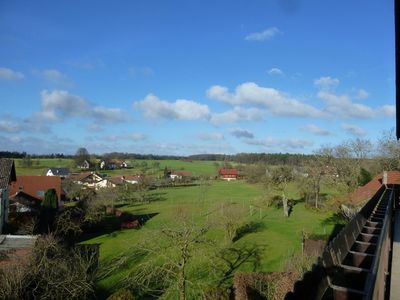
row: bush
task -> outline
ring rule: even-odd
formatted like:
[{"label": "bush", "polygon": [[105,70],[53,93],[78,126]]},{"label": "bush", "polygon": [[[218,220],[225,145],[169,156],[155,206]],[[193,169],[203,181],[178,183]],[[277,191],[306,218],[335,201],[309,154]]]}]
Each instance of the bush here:
[{"label": "bush", "polygon": [[135,298],[131,292],[129,290],[125,289],[120,289],[107,298],[107,300],[135,300]]},{"label": "bush", "polygon": [[67,249],[60,245],[56,239],[52,236],[46,236],[38,239],[27,264],[25,265],[10,266],[8,269],[4,268],[0,269],[0,299],[87,299],[94,295],[94,283],[98,257],[95,253],[88,251],[85,252],[81,250],[73,248]]}]

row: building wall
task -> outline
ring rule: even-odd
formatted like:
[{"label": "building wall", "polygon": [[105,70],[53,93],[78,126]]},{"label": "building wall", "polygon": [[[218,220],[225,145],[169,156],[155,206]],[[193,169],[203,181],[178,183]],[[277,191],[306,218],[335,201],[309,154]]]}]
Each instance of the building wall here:
[{"label": "building wall", "polygon": [[8,220],[8,205],[9,207],[8,198],[8,189],[0,189],[0,234],[2,233],[4,226],[4,225]]}]

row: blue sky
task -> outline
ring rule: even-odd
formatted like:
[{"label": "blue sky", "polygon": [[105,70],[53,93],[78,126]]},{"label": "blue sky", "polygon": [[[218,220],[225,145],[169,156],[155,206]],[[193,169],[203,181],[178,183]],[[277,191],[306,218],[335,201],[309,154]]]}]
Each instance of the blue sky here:
[{"label": "blue sky", "polygon": [[114,151],[142,153],[186,155],[201,153],[276,152],[311,153],[322,145],[334,145],[352,138],[378,139],[383,131],[393,129],[395,122],[395,88],[393,4],[388,0],[351,1],[283,0],[243,1],[0,1],[0,126],[1,150],[24,151],[31,153],[73,153],[82,145],[94,154]]}]

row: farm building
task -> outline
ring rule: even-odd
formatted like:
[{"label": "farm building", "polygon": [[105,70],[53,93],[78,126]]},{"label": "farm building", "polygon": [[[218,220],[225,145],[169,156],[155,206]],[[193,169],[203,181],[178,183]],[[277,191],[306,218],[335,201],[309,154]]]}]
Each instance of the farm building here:
[{"label": "farm building", "polygon": [[65,193],[62,187],[62,181],[60,177],[56,176],[18,176],[16,181],[11,184],[11,188],[10,197],[14,203],[19,203],[19,205],[25,205],[30,202],[34,207],[39,202],[43,200],[46,192],[50,189],[55,189],[59,203],[59,207],[62,207],[62,204],[65,199]]},{"label": "farm building", "polygon": [[47,172],[46,171],[46,176],[58,176],[62,178],[69,176],[70,172],[68,168],[49,168]]},{"label": "farm building", "polygon": [[236,180],[238,176],[238,170],[234,168],[229,168],[231,169],[225,168],[221,168],[219,171],[219,175],[221,179],[229,181],[234,180]]}]

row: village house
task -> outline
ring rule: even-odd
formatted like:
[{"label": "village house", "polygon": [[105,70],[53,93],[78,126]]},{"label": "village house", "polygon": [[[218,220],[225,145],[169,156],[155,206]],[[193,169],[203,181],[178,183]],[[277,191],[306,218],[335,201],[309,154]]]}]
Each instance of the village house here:
[{"label": "village house", "polygon": [[0,161],[0,234],[2,233],[4,225],[8,220],[9,198],[9,188],[10,184],[16,180],[16,174],[14,161],[10,159],[1,158]]},{"label": "village house", "polygon": [[218,173],[221,179],[229,181],[234,180],[236,180],[238,176],[238,170],[234,168],[229,168],[231,169],[225,168],[221,168]]},{"label": "village house", "polygon": [[169,175],[169,177],[173,180],[177,179],[188,178],[192,177],[192,173],[189,171],[172,171]]},{"label": "village house", "polygon": [[100,169],[104,170],[105,169],[117,169],[128,168],[128,164],[124,161],[119,160],[111,161],[107,163],[107,162],[103,160],[103,161],[100,162]]},{"label": "village house", "polygon": [[87,170],[90,168],[90,164],[89,161],[85,160],[84,160],[80,166],[78,166],[80,169]]},{"label": "village house", "polygon": [[60,178],[64,178],[69,176],[70,172],[68,168],[49,168],[47,172],[46,171],[46,176],[59,176]]},{"label": "village house", "polygon": [[73,174],[71,177],[73,181],[74,182],[81,185],[85,186],[85,187],[97,189],[103,187],[107,187],[107,183],[102,176],[101,177],[98,173],[92,172],[87,172],[83,173]]},{"label": "village house", "polygon": [[121,185],[125,183],[133,184],[137,184],[139,183],[140,177],[139,176],[131,175],[121,175],[123,176],[112,177],[108,179],[110,181],[116,184],[117,185]]},{"label": "village house", "polygon": [[44,198],[46,192],[50,189],[55,189],[57,195],[58,201],[58,207],[62,209],[65,198],[65,193],[62,187],[62,179],[58,176],[17,176],[16,181],[11,184],[10,200],[13,204],[15,210],[20,212],[23,211],[33,211],[39,208],[41,202]]}]

